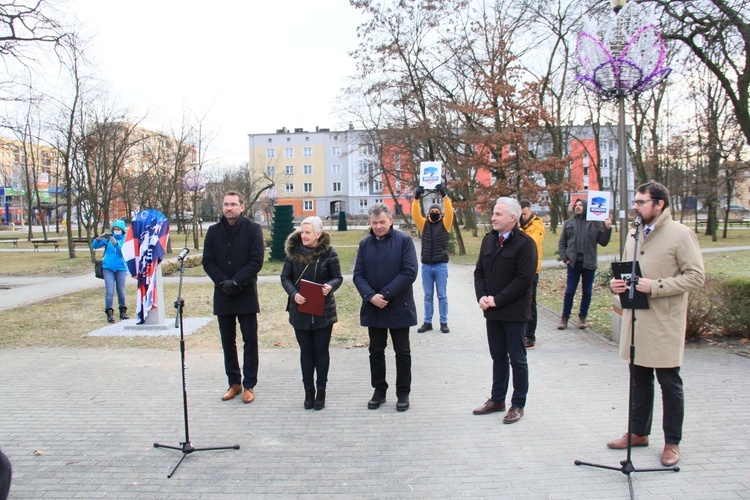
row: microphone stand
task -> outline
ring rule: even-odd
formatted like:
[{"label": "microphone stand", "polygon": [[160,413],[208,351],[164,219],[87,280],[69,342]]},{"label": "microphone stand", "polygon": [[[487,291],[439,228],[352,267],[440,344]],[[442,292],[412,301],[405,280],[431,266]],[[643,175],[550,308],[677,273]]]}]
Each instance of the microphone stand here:
[{"label": "microphone stand", "polygon": [[156,448],[165,448],[177,450],[182,452],[182,456],[167,477],[170,479],[177,469],[188,454],[199,451],[234,449],[240,449],[239,445],[216,447],[196,448],[191,444],[189,434],[188,412],[185,369],[185,348],[183,318],[184,300],[181,296],[184,270],[184,258],[187,252],[184,252],[185,255],[178,257],[180,261],[180,277],[178,291],[178,297],[173,306],[177,309],[175,321],[175,328],[180,328],[180,345],[182,377],[183,407],[185,438],[185,442],[180,442],[180,446],[174,446],[157,443],[153,445]]},{"label": "microphone stand", "polygon": [[578,460],[574,461],[575,465],[582,465],[611,470],[619,471],[627,475],[630,495],[631,500],[635,500],[632,481],[632,474],[636,472],[651,472],[670,471],[679,472],[679,466],[642,469],[636,469],[631,460],[632,446],[632,428],[634,393],[635,389],[633,373],[635,364],[635,303],[634,298],[636,285],[638,280],[637,271],[637,259],[638,251],[639,231],[641,223],[641,219],[639,215],[634,222],[635,230],[633,236],[635,241],[634,246],[628,295],[630,302],[633,306],[631,309],[631,335],[629,353],[629,391],[627,437],[626,459],[620,462],[620,467],[610,466],[585,462]]}]

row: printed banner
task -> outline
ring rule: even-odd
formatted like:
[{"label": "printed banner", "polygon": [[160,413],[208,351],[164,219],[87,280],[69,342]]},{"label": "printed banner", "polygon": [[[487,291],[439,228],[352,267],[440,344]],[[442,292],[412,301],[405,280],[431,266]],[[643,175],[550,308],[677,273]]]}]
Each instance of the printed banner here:
[{"label": "printed banner", "polygon": [[156,308],[161,297],[158,297],[156,284],[158,266],[166,252],[170,231],[168,220],[161,212],[151,209],[141,211],[135,216],[127,233],[122,252],[131,275],[138,279],[137,298],[137,324],[143,324],[150,310]]},{"label": "printed banner", "polygon": [[425,190],[434,190],[436,186],[442,182],[442,162],[420,162],[420,172],[419,185],[425,188]]},{"label": "printed banner", "polygon": [[589,193],[586,220],[589,221],[598,221],[602,222],[609,216],[611,209],[611,193],[608,191],[594,191],[592,190],[587,193]]}]

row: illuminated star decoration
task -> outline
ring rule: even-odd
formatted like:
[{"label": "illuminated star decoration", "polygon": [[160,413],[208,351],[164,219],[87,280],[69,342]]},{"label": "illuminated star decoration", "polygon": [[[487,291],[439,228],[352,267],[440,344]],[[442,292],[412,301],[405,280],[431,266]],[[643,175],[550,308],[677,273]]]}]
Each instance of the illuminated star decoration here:
[{"label": "illuminated star decoration", "polygon": [[667,49],[653,14],[653,9],[645,8],[634,0],[625,5],[609,24],[603,24],[600,34],[591,23],[587,22],[578,36],[576,50],[581,72],[575,76],[585,87],[605,99],[611,99],[623,95],[638,95],[657,86],[666,80],[671,71],[665,64]]}]

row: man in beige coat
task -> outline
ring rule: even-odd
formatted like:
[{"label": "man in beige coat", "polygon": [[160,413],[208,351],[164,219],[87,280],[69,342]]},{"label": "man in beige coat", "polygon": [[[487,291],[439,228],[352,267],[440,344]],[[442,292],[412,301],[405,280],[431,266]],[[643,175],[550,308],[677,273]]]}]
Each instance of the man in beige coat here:
[{"label": "man in beige coat", "polygon": [[[638,260],[643,277],[638,280],[636,290],[648,295],[649,309],[635,310],[635,356],[632,376],[634,380],[631,446],[647,446],[652,422],[654,390],[654,371],[661,387],[663,403],[663,429],[665,436],[665,444],[661,459],[663,465],[672,466],[678,463],[684,413],[683,385],[679,372],[683,361],[688,297],[690,291],[700,288],[704,282],[704,264],[696,235],[690,228],[672,220],[669,205],[669,193],[665,186],[653,181],[638,186],[632,207],[642,221]],[[628,361],[631,341],[631,311],[626,311],[623,316],[620,344],[620,356]],[[629,289],[623,280],[614,279],[609,283],[612,293],[623,293]],[[632,260],[635,240],[629,236],[622,260]],[[623,449],[627,447],[627,434],[607,444],[611,449]]]}]

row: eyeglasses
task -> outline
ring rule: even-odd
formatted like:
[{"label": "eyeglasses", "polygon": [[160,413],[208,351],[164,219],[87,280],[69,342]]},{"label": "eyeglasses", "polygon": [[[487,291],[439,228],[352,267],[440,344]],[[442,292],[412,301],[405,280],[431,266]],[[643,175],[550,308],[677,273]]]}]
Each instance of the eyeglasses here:
[{"label": "eyeglasses", "polygon": [[650,201],[656,201],[653,199],[649,199],[647,200],[633,200],[632,204],[635,205],[639,205],[637,206],[641,207],[646,203]]}]

